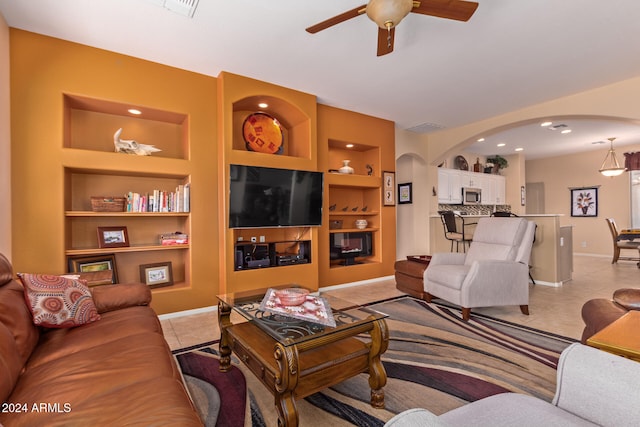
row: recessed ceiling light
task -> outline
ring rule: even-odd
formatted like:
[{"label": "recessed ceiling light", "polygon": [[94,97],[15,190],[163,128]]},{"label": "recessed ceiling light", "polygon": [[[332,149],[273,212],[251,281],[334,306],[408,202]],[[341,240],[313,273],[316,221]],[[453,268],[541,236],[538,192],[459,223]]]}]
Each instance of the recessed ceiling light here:
[{"label": "recessed ceiling light", "polygon": [[562,130],[561,133],[562,134],[567,134],[572,132],[572,130],[570,129],[564,129],[566,130]]},{"label": "recessed ceiling light", "polygon": [[485,140],[485,138],[480,138],[476,141],[479,142],[484,142]]},{"label": "recessed ceiling light", "polygon": [[261,103],[260,104],[259,102],[258,107],[263,108],[267,108],[268,106],[268,104],[263,102]]},{"label": "recessed ceiling light", "polygon": [[346,144],[346,148],[353,148],[354,146],[354,144]]},{"label": "recessed ceiling light", "polygon": [[496,147],[503,147],[507,145],[504,143],[500,143],[496,145],[498,146]]},{"label": "recessed ceiling light", "polygon": [[543,122],[539,125],[542,127],[546,127],[551,125],[553,123],[550,121],[545,121],[547,122]]},{"label": "recessed ceiling light", "polygon": [[141,115],[143,113],[140,110],[131,108],[132,109],[128,109],[128,112],[131,114],[137,115]]},{"label": "recessed ceiling light", "polygon": [[517,152],[522,151],[525,149],[521,147],[519,147],[514,150]]}]

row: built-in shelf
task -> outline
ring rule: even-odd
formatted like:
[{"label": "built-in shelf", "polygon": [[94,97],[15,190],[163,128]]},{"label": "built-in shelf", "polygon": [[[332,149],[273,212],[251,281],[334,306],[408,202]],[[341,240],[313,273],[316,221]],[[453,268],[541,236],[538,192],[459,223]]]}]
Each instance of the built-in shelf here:
[{"label": "built-in shelf", "polygon": [[105,212],[83,211],[66,211],[64,216],[71,217],[187,217],[191,214],[188,212]]},{"label": "built-in shelf", "polygon": [[329,215],[332,216],[374,216],[379,214],[379,212],[377,211],[364,211],[366,212],[359,211],[355,212],[349,211],[345,212],[339,211],[330,211]]},{"label": "built-in shelf", "polygon": [[[190,183],[192,165],[189,156],[189,120],[187,114],[162,110],[125,103],[64,94],[62,161],[64,181],[65,255],[69,257],[88,257],[115,254],[119,283],[138,282],[140,265],[167,261],[172,264],[174,284],[166,288],[188,288],[191,275],[191,260],[190,245],[160,245],[160,234],[178,232],[190,234],[191,212],[96,212],[92,210],[91,198],[95,196],[106,197],[118,197],[135,192],[142,195],[157,192],[170,193]],[[99,248],[97,232],[102,227],[126,227],[131,246],[112,248]],[[122,127],[121,138],[135,140],[140,143],[153,145],[161,150],[148,156],[114,152],[114,133]],[[134,107],[142,111],[142,115],[132,116],[127,110]]]},{"label": "built-in shelf", "polygon": [[341,233],[354,232],[377,231],[380,229],[376,227],[369,227],[368,228],[360,229],[356,228],[352,228],[332,229],[328,231],[331,233]]},{"label": "built-in shelf", "polygon": [[172,250],[189,249],[191,245],[185,244],[187,245],[142,245],[126,247],[112,248],[97,248],[75,249],[69,249],[65,251],[66,255],[82,255],[93,254],[116,253],[139,252],[159,251]]}]

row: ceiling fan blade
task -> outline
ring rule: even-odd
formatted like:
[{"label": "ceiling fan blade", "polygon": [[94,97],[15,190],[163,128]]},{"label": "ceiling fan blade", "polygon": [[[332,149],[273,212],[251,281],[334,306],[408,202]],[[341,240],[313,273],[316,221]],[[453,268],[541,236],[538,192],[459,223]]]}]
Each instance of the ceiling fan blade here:
[{"label": "ceiling fan blade", "polygon": [[314,25],[310,27],[306,28],[306,31],[312,34],[314,34],[320,31],[340,23],[352,18],[356,17],[364,13],[367,5],[363,5],[333,17]]},{"label": "ceiling fan blade", "polygon": [[378,39],[377,56],[382,56],[393,52],[394,41],[395,33],[395,27],[390,29],[390,32],[386,29],[378,28]]},{"label": "ceiling fan blade", "polygon": [[[414,7],[411,12],[461,21],[468,21],[477,9],[478,3],[469,1],[457,0],[422,0],[418,2],[414,2]],[[416,7],[415,3],[420,3]]]}]

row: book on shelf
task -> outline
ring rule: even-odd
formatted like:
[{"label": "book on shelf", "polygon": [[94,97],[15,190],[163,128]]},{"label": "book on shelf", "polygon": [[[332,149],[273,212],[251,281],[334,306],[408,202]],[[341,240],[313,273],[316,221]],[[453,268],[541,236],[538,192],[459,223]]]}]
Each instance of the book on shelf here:
[{"label": "book on shelf", "polygon": [[180,232],[174,232],[172,233],[164,233],[160,235],[160,243],[162,246],[179,245],[189,244],[189,239],[188,235]]},{"label": "book on shelf", "polygon": [[190,184],[180,184],[173,192],[169,192],[161,190],[156,190],[146,193],[129,192],[125,196],[127,200],[126,211],[129,212],[190,212]]}]

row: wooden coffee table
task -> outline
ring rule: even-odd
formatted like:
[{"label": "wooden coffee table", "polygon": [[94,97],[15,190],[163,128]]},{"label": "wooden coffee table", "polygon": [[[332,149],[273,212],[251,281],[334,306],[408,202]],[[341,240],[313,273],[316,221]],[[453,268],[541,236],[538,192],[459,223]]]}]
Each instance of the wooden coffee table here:
[{"label": "wooden coffee table", "polygon": [[640,336],[637,331],[640,329],[640,311],[632,310],[627,313],[591,337],[586,340],[588,345],[594,347],[638,361],[640,361]]},{"label": "wooden coffee table", "polygon": [[[247,366],[275,397],[279,425],[298,426],[298,416],[295,400],[303,398],[361,373],[368,372],[371,391],[371,405],[376,408],[384,408],[384,387],[387,378],[380,357],[387,350],[389,335],[384,314],[323,295],[330,304],[337,327],[326,326],[316,323],[294,319],[260,310],[260,304],[267,290],[261,290],[218,295],[218,319],[221,331],[220,350],[220,371],[227,372],[231,367],[231,356],[232,352]],[[247,321],[231,323],[231,311],[239,313]],[[368,334],[368,339],[355,338],[362,334]]]}]

